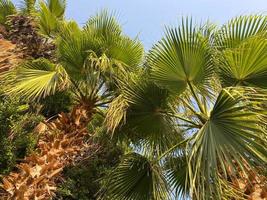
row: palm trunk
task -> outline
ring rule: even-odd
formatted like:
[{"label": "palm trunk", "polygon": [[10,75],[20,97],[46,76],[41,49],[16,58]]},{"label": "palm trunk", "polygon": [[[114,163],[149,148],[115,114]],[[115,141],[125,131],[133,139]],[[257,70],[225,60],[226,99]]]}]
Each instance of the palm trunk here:
[{"label": "palm trunk", "polygon": [[244,193],[244,198],[250,200],[266,200],[267,198],[267,181],[266,177],[258,174],[257,172],[250,170],[248,174],[249,175],[244,175],[238,178],[234,179],[233,178],[233,183],[236,188]]},{"label": "palm trunk", "polygon": [[88,133],[86,127],[88,123],[91,119],[93,114],[93,107],[86,105],[79,105],[74,108],[70,114],[61,114],[57,120],[47,124],[47,130],[44,136],[43,134],[39,140],[36,153],[35,153],[25,158],[24,162],[17,165],[18,172],[13,172],[3,178],[3,182],[2,187],[7,193],[1,198],[11,200],[29,200],[33,199],[38,200],[46,200],[52,198],[56,189],[56,180],[60,175],[64,167],[74,162],[76,158],[86,150],[88,146],[84,139]]},{"label": "palm trunk", "polygon": [[16,45],[11,43],[11,42],[0,38],[0,73],[8,70],[12,67],[17,65],[17,63],[22,59],[20,59],[22,55],[20,54],[22,53],[17,52]]},{"label": "palm trunk", "polygon": [[[239,195],[240,195],[240,199],[257,200],[266,200],[267,198],[267,180],[265,176],[260,174],[260,171],[262,171],[262,169],[252,169],[248,167],[247,162],[243,159],[244,166],[246,171],[246,173],[242,172],[240,168],[238,174],[233,175],[229,177],[229,180],[233,187],[238,191]],[[230,174],[232,174],[232,171],[230,166],[229,165],[228,172]],[[239,198],[233,198],[234,200],[238,200]]]}]

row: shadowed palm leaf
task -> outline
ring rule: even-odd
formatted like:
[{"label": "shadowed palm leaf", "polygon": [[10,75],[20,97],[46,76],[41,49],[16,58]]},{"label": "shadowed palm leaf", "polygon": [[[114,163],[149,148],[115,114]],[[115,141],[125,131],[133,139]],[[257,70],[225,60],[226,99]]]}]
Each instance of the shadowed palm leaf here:
[{"label": "shadowed palm leaf", "polygon": [[139,73],[138,75],[134,75],[124,82],[120,82],[121,95],[112,102],[108,111],[106,121],[108,128],[116,133],[115,129],[118,125],[118,137],[127,138],[132,142],[141,144],[146,147],[143,147],[147,153],[152,153],[158,155],[173,145],[173,143],[178,141],[182,138],[182,134],[177,127],[173,126],[175,119],[173,118],[171,104],[171,97],[169,92],[165,89],[160,88],[152,82],[146,79],[146,75],[143,73]]},{"label": "shadowed palm leaf", "polygon": [[160,199],[169,200],[168,187],[162,172],[160,168],[157,164],[150,161],[147,158],[135,153],[133,153],[125,156],[121,164],[111,173],[110,180],[108,183],[108,189],[109,193],[107,194],[110,199],[119,200],[143,200]]}]

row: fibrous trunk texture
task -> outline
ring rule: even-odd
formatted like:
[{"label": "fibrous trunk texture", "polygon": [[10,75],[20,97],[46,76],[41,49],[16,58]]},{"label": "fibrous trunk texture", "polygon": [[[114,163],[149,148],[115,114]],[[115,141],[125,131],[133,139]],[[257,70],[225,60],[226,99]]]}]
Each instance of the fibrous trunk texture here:
[{"label": "fibrous trunk texture", "polygon": [[245,175],[241,173],[239,178],[233,179],[233,184],[238,190],[242,191],[244,198],[250,200],[267,200],[267,180],[265,176],[261,175],[255,171],[251,170]]},{"label": "fibrous trunk texture", "polygon": [[[47,130],[45,132],[39,139],[37,152],[25,158],[25,160],[17,166],[18,170],[17,172],[13,172],[9,175],[3,178],[3,182],[2,186],[6,193],[2,195],[1,199],[11,200],[46,200],[52,198],[56,189],[56,182],[64,167],[74,162],[76,158],[85,152],[90,146],[85,140],[85,136],[88,134],[86,126],[92,115],[92,109],[87,107],[76,106],[70,114],[61,114],[56,121],[49,123],[45,126]],[[43,129],[40,125],[38,128]]]},{"label": "fibrous trunk texture", "polygon": [[0,39],[0,73],[8,70],[12,67],[17,65],[18,63],[21,59],[21,53],[16,49],[16,45],[11,43],[10,41],[2,39]]},{"label": "fibrous trunk texture", "polygon": [[41,36],[38,32],[38,27],[33,17],[21,15],[10,15],[6,23],[7,29],[3,26],[0,27],[0,33],[1,37],[11,41],[14,44],[16,44],[16,48],[22,50],[24,58],[35,58],[33,59],[42,58],[53,59],[55,54],[55,46],[51,39]]}]

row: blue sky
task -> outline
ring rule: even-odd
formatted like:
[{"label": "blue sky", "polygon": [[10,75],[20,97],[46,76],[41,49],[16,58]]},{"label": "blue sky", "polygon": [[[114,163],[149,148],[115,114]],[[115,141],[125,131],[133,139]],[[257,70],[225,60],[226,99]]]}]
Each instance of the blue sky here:
[{"label": "blue sky", "polygon": [[[267,0],[67,0],[68,5],[66,14],[68,18],[74,19],[81,24],[85,23],[89,16],[93,15],[98,11],[106,8],[117,13],[119,20],[123,26],[125,33],[133,37],[137,35],[147,49],[158,40],[162,37],[165,25],[174,25],[178,23],[181,16],[186,16],[188,15],[193,17],[198,21],[203,21],[208,19],[217,24],[222,24],[232,17],[242,14],[257,13],[267,13]],[[14,0],[15,4],[21,0]]]}]

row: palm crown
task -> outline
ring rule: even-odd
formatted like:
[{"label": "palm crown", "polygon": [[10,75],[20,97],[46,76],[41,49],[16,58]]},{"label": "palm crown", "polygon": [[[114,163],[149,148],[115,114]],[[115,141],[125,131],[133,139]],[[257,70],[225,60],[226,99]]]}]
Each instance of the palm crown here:
[{"label": "palm crown", "polygon": [[[110,106],[106,121],[110,128],[135,144],[140,145],[144,148],[140,155],[132,154],[126,156],[125,161],[113,172],[110,192],[114,199],[168,199],[170,192],[174,190],[176,196],[191,197],[195,199],[229,199],[230,197],[241,198],[234,184],[243,174],[249,175],[249,171],[263,169],[266,162],[266,138],[264,102],[266,98],[266,49],[266,16],[241,16],[230,21],[218,30],[208,24],[201,26],[194,25],[191,19],[184,19],[178,28],[167,28],[165,37],[151,49],[147,57],[147,64],[142,75],[133,78],[120,86],[121,92],[120,101],[114,101],[114,105]],[[149,182],[150,186],[144,191],[145,185]]]}]

